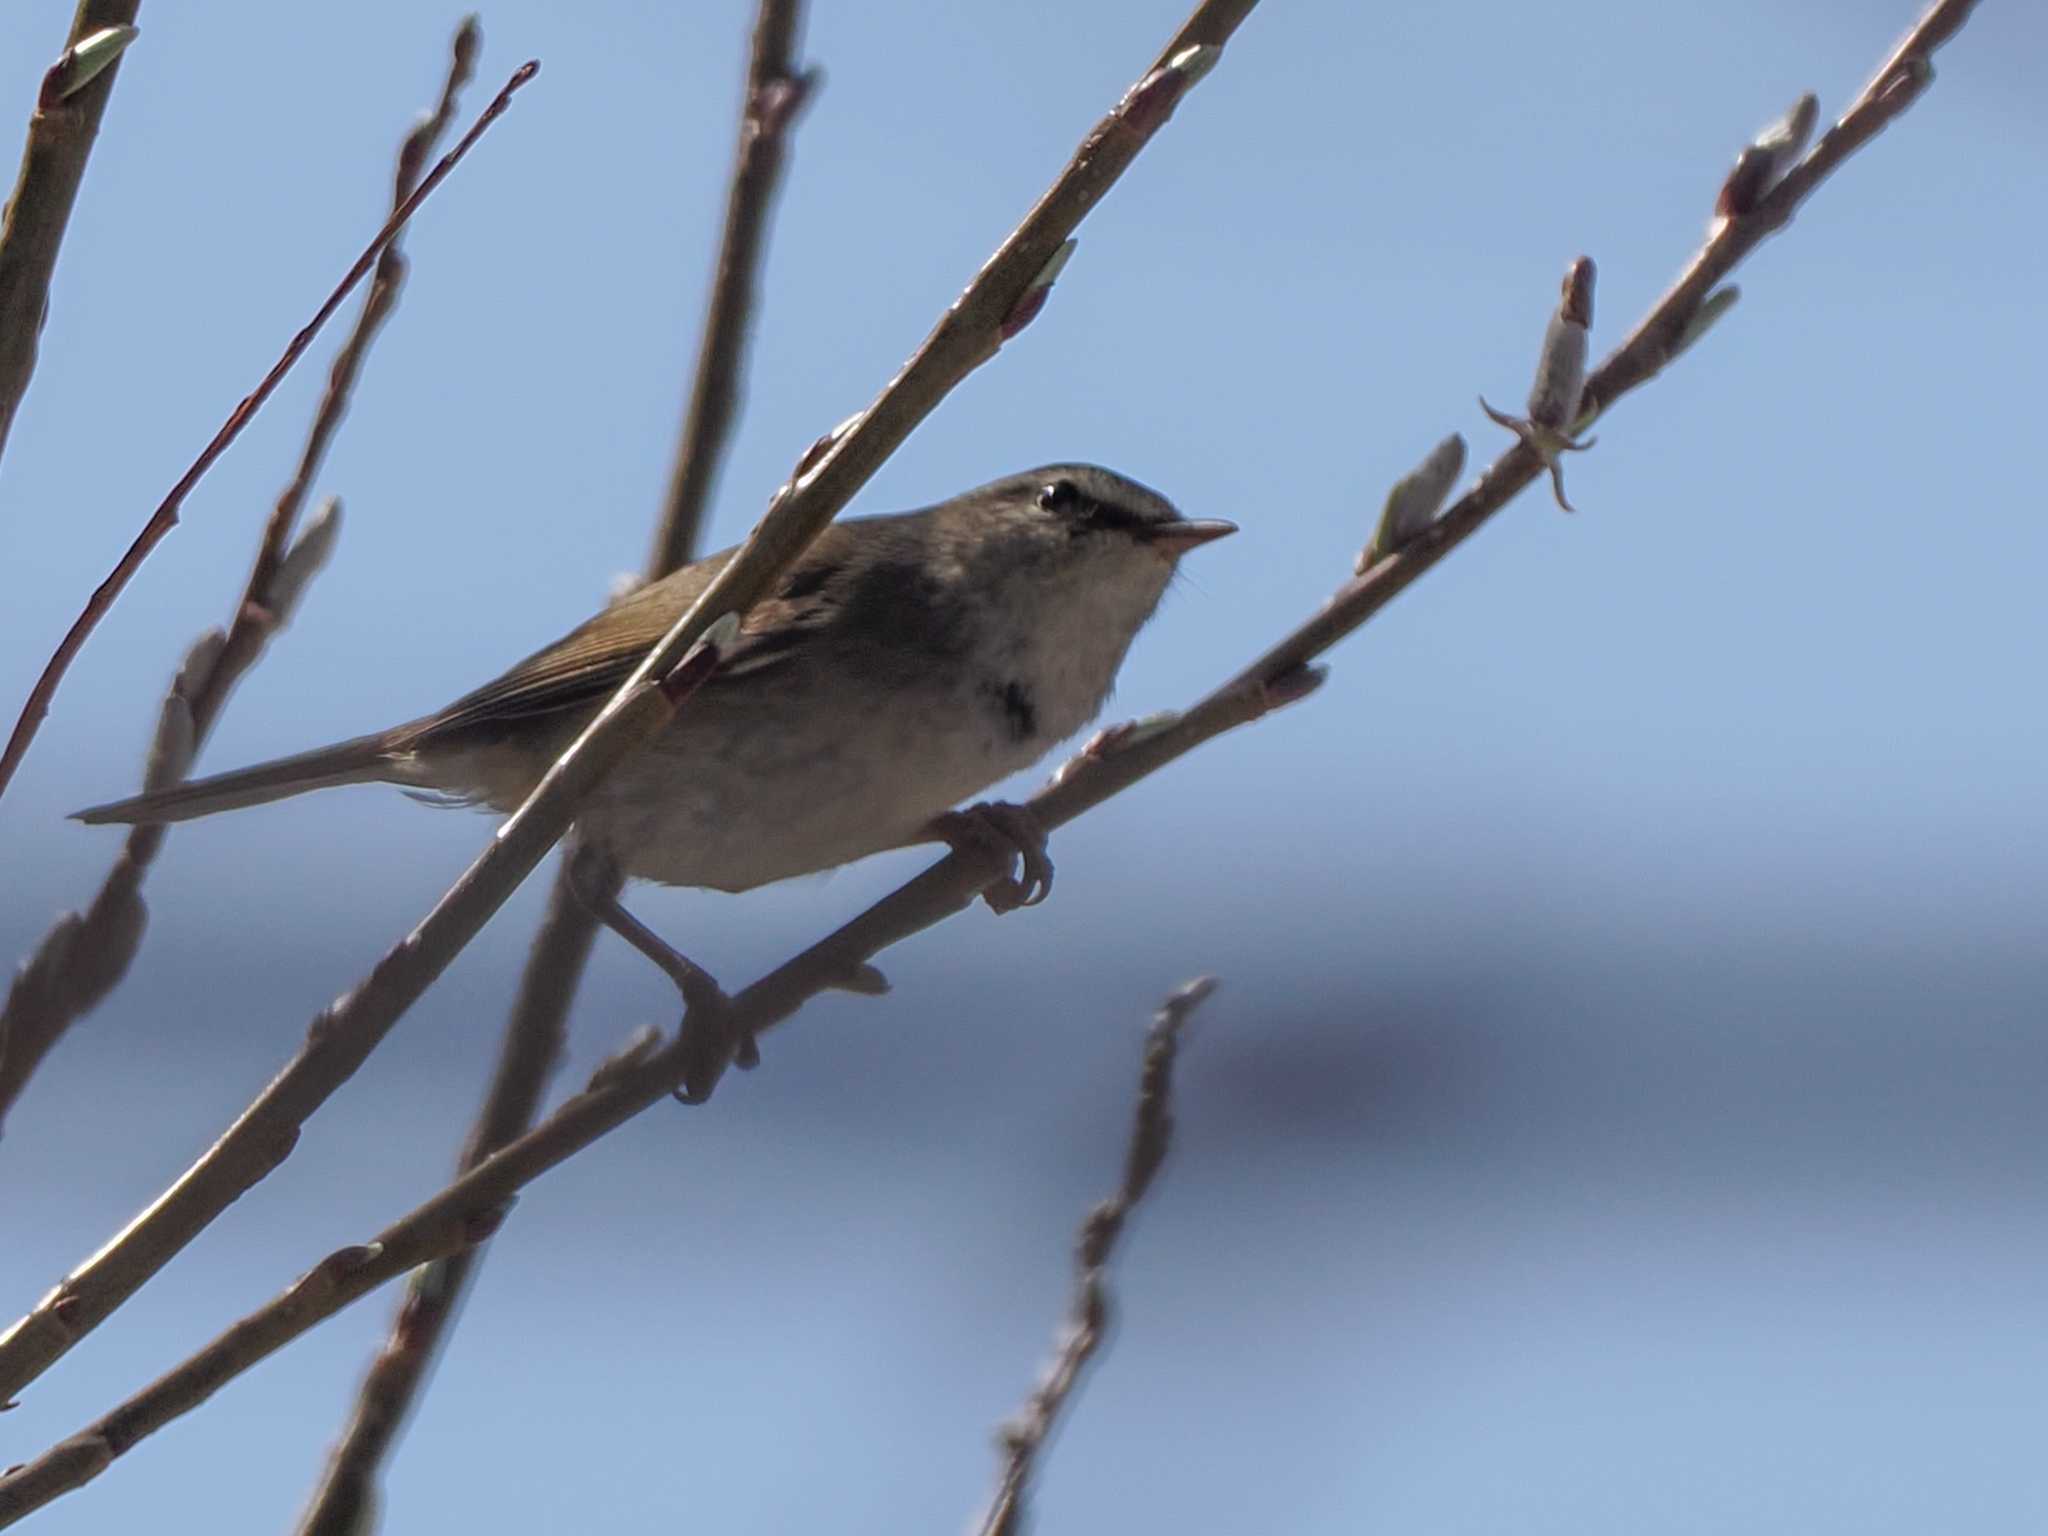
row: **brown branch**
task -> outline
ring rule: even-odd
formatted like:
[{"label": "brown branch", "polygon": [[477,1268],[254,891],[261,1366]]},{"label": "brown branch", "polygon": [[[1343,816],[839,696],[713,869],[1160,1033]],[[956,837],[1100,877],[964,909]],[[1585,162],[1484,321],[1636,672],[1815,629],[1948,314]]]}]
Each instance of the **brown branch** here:
[{"label": "brown branch", "polygon": [[650,553],[649,568],[658,576],[687,562],[691,557],[741,401],[744,356],[764,252],[768,220],[780,180],[788,132],[818,83],[817,71],[796,72],[794,55],[800,8],[796,0],[762,0],[754,29],[722,237],[702,331],[694,376],[667,495],[666,512]]},{"label": "brown branch", "polygon": [[[227,1382],[368,1292],[409,1270],[471,1250],[497,1230],[510,1201],[479,1206],[470,1196],[479,1177],[537,1139],[531,1132],[365,1243],[334,1251],[273,1300],[230,1327],[202,1349],[119,1406],[33,1461],[0,1475],[0,1527],[5,1527],[94,1477],[142,1439],[195,1408]],[[1165,1071],[1171,1059],[1159,1060],[1156,1045],[1148,1048],[1145,1087],[1125,1181],[1141,1190],[1164,1150]],[[604,1100],[621,1077],[635,1071],[651,1040],[644,1040],[601,1067],[588,1090],[567,1103],[548,1123]],[[1206,993],[1209,984],[1198,981],[1167,1005],[1183,1017]]]},{"label": "brown branch", "polygon": [[[198,1406],[230,1380],[378,1286],[417,1267],[471,1251],[495,1231],[510,1201],[481,1207],[470,1199],[470,1189],[480,1173],[504,1161],[503,1151],[368,1241],[330,1254],[269,1303],[228,1328],[205,1347],[110,1412],[29,1463],[0,1476],[0,1528],[10,1524],[95,1477],[140,1440]],[[1141,1193],[1165,1149],[1166,1074],[1171,1064],[1170,1048],[1159,1045],[1159,1030],[1172,1030],[1205,997],[1211,982],[1194,983],[1167,1003],[1148,1049],[1138,1118],[1123,1188]],[[587,1090],[554,1117],[603,1096],[610,1081],[631,1070],[641,1045],[606,1064]],[[531,1134],[512,1144],[516,1149],[535,1140]]]},{"label": "brown branch", "polygon": [[[649,1031],[601,1066],[587,1086],[532,1130],[510,1142],[380,1234],[373,1247],[334,1255],[290,1292],[229,1331],[110,1415],[0,1481],[0,1525],[92,1477],[136,1439],[195,1406],[220,1385],[377,1284],[460,1245],[464,1224],[487,1230],[520,1189],[677,1088],[698,1056],[686,1024],[665,1044]],[[1307,663],[1368,618],[1539,474],[1541,461],[1519,441],[1438,521],[1339,590],[1322,611],[1185,714],[1111,737],[1111,744],[1083,750],[1030,802],[1049,829],[1063,824],[1203,742],[1313,688]],[[1972,0],[1938,0],[1845,115],[1754,209],[1716,228],[1683,277],[1587,382],[1588,395],[1609,405],[1677,355],[1705,296],[1765,235],[1783,226],[1820,181],[1914,100],[1930,75],[1926,51],[1959,28]],[[812,994],[846,982],[874,954],[964,908],[980,889],[1006,873],[992,858],[953,852],[831,935],[734,997],[724,1028],[754,1033],[792,1015]],[[69,1286],[60,1286],[16,1332],[65,1307]],[[0,1367],[19,1369],[0,1340]],[[127,1233],[102,1253],[121,1249]]]},{"label": "brown branch", "polygon": [[[414,1269],[382,1344],[360,1382],[348,1423],[331,1453],[297,1529],[303,1533],[352,1533],[374,1529],[382,1470],[429,1375],[484,1254],[482,1246],[461,1246]],[[546,914],[528,956],[519,991],[507,1021],[493,1078],[459,1158],[459,1171],[466,1171],[529,1128],[566,1045],[566,1016],[593,945],[597,926],[571,889],[565,871],[555,880]]]},{"label": "brown branch", "polygon": [[[770,213],[777,194],[788,132],[818,75],[796,70],[800,0],[761,0],[742,95],[741,118],[720,250],[671,487],[649,557],[647,576],[655,580],[695,557],[706,505],[743,391],[742,367]],[[414,1271],[383,1343],[359,1387],[350,1418],[297,1529],[305,1536],[358,1531],[377,1502],[379,1477],[483,1259],[483,1250],[471,1247]],[[596,937],[596,920],[571,888],[566,861],[557,872],[545,917],[534,939],[503,1037],[494,1077],[462,1152],[457,1172],[465,1172],[530,1127],[565,1046],[567,1015]]]},{"label": "brown branch", "polygon": [[[204,635],[178,675],[164,709],[183,712],[189,725],[186,766],[203,744],[236,683],[260,657],[269,640],[288,623],[306,580],[334,533],[331,519],[315,525],[294,545],[296,521],[349,402],[372,341],[394,308],[407,271],[396,234],[379,255],[373,280],[352,331],[337,354],[292,478],[277,498],[227,630]],[[162,825],[136,825],[83,917],[73,912],[60,919],[19,972],[0,1013],[0,1127],[41,1061],[73,1023],[90,1011],[125,974],[140,941],[147,914],[139,892],[169,828]],[[451,64],[437,107],[414,126],[400,146],[392,206],[401,209],[417,187],[428,157],[451,121],[460,89],[471,79],[480,36],[473,16],[460,25],[453,41]]]},{"label": "brown branch", "polygon": [[1004,1427],[1000,1442],[1006,1456],[997,1491],[979,1528],[983,1536],[1013,1536],[1021,1528],[1036,1460],[1088,1362],[1100,1348],[1111,1312],[1106,1282],[1107,1267],[1130,1212],[1146,1194],[1168,1151],[1173,1124],[1170,1101],[1171,1079],[1182,1028],[1194,1011],[1215,989],[1214,977],[1192,981],[1164,1000],[1148,1033],[1131,1138],[1119,1189],[1090,1212],[1079,1229],[1075,1260],[1075,1291],[1060,1349],[1017,1419]]},{"label": "brown branch", "polygon": [[80,0],[65,50],[46,75],[29,124],[20,167],[0,231],[0,454],[4,450],[14,417],[28,387],[37,359],[39,338],[48,310],[51,282],[65,232],[118,70],[118,55],[80,81],[80,44],[98,38],[100,47],[117,53],[131,38],[140,0]]},{"label": "brown branch", "polygon": [[1163,56],[1091,132],[1049,190],[977,274],[918,350],[863,413],[809,451],[746,543],[652,651],[423,921],[382,957],[361,983],[314,1018],[304,1046],[211,1148],[149,1206],[0,1336],[0,1402],[6,1401],[96,1327],[225,1209],[290,1155],[304,1121],[358,1069],[389,1031],[567,831],[579,799],[619,762],[670,721],[684,691],[663,686],[674,678],[702,681],[702,663],[718,653],[698,644],[716,622],[747,610],[945,395],[1018,329],[1044,298],[1040,275],[1076,227],[1143,148],[1250,9],[1255,0],[1203,0]]},{"label": "brown branch", "polygon": [[0,796],[4,792],[48,711],[62,677],[88,637],[150,553],[176,525],[184,499],[242,431],[311,344],[322,327],[371,268],[427,196],[441,183],[496,118],[509,106],[512,95],[538,72],[538,61],[530,61],[517,70],[469,130],[398,207],[307,324],[294,338],[255,390],[237,405],[221,428],[177,482],[71,626],[36,681],[0,757]]}]

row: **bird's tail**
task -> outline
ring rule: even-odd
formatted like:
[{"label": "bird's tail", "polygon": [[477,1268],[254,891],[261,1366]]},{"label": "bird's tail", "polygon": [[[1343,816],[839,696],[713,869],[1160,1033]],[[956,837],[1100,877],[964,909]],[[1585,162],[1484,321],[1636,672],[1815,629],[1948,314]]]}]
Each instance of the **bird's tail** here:
[{"label": "bird's tail", "polygon": [[195,780],[73,813],[73,819],[90,824],[176,822],[281,799],[316,789],[363,782],[411,782],[405,771],[404,753],[393,749],[391,732],[357,738],[245,768]]}]

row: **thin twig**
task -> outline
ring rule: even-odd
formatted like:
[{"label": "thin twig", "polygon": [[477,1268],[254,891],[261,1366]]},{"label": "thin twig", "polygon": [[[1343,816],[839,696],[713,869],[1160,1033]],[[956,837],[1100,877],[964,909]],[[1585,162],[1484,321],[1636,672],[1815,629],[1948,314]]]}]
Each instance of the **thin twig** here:
[{"label": "thin twig", "polygon": [[[694,558],[710,490],[742,395],[744,351],[786,139],[817,71],[796,72],[800,0],[761,0],[754,28],[721,247],[673,481],[649,556],[647,576],[654,580]],[[378,1480],[485,1254],[471,1247],[413,1272],[385,1339],[359,1386],[353,1410],[298,1528],[302,1536],[342,1535],[367,1528],[364,1516],[378,1504]],[[596,920],[571,887],[566,860],[559,868],[506,1025],[494,1077],[460,1156],[460,1173],[530,1128],[564,1048],[567,1016],[596,936]]]},{"label": "thin twig", "polygon": [[[322,550],[309,541],[332,537],[332,518],[317,524],[294,546],[293,535],[301,509],[347,408],[371,343],[395,306],[408,269],[396,234],[381,252],[362,310],[337,354],[293,475],[273,507],[226,632],[210,631],[180,671],[165,709],[183,710],[190,724],[188,760],[198,753],[236,683],[259,659],[269,640],[286,625]],[[162,824],[140,824],[130,829],[121,852],[85,913],[62,917],[19,972],[0,1014],[0,1127],[37,1067],[55,1043],[123,977],[139,944],[147,913],[139,891],[169,829]],[[472,16],[455,33],[450,68],[436,109],[417,123],[402,142],[394,181],[393,208],[401,208],[417,187],[428,157],[452,119],[460,89],[471,79],[481,35]]]},{"label": "thin twig", "polygon": [[[112,1455],[195,1405],[221,1385],[365,1291],[456,1245],[447,1235],[465,1222],[488,1225],[525,1186],[649,1106],[665,1101],[700,1057],[685,1028],[664,1044],[645,1034],[599,1067],[585,1090],[381,1233],[371,1258],[351,1249],[345,1284],[327,1288],[317,1309],[300,1304],[296,1288],[217,1339],[102,1422],[133,1431],[113,1449],[94,1427],[0,1480],[0,1525],[101,1471]],[[1252,720],[1315,686],[1305,664],[1365,621],[1539,475],[1537,455],[1519,443],[1502,455],[1445,517],[1340,589],[1321,612],[1184,715],[1126,734],[1111,747],[1083,749],[1030,804],[1049,829],[1064,824],[1215,735]],[[1682,349],[1685,316],[1769,232],[1782,226],[1822,179],[1914,100],[1928,75],[1927,50],[1956,31],[1974,0],[1938,0],[1844,117],[1752,212],[1716,229],[1682,278],[1588,382],[1588,393],[1607,405],[1641,384]],[[811,996],[844,982],[878,952],[968,906],[981,889],[1006,874],[993,854],[951,853],[832,934],[734,997],[722,1027],[735,1033],[757,1033],[790,1016]],[[72,1282],[66,1282],[0,1342],[0,1381],[34,1360],[45,1317],[64,1311]],[[124,1276],[154,1255],[157,1238],[140,1258],[120,1251],[154,1208],[100,1254],[120,1257]],[[26,1346],[13,1341],[29,1329],[38,1330]],[[1673,338],[1660,346],[1642,339],[1661,334]]]},{"label": "thin twig", "polygon": [[567,831],[579,800],[623,759],[673,719],[679,691],[663,685],[718,655],[698,645],[716,621],[748,610],[876,469],[961,379],[990,357],[1044,298],[1038,275],[1165,120],[1198,73],[1208,67],[1255,0],[1203,0],[1164,55],[1093,130],[1044,196],[976,275],[903,369],[860,416],[809,452],[746,543],[619,689],[422,922],[382,956],[362,982],[314,1018],[305,1044],[212,1147],[151,1204],[0,1337],[0,1403],[9,1399],[99,1324],[221,1213],[289,1156],[303,1124],[350,1076]]},{"label": "thin twig", "polygon": [[[503,1163],[503,1151],[365,1243],[344,1248],[327,1256],[276,1298],[224,1331],[206,1346],[121,1405],[36,1459],[0,1477],[0,1528],[10,1524],[95,1477],[140,1440],[200,1405],[230,1380],[357,1299],[408,1270],[472,1249],[498,1229],[511,1201],[481,1207],[470,1199],[468,1188],[482,1171]],[[1154,1170],[1164,1149],[1164,1068],[1148,1050],[1145,1099],[1140,1102],[1140,1129],[1130,1153],[1134,1169],[1149,1159]],[[601,1068],[590,1089],[565,1106],[565,1110],[603,1096],[610,1081],[631,1068],[635,1046]],[[1207,991],[1198,981],[1200,993],[1179,1007],[1184,1015]],[[535,1140],[531,1133],[511,1145],[516,1149]]]},{"label": "thin twig", "polygon": [[1111,1313],[1105,1273],[1129,1214],[1147,1192],[1168,1152],[1173,1124],[1170,1101],[1172,1072],[1184,1023],[1216,987],[1215,978],[1203,977],[1189,983],[1164,1000],[1148,1032],[1130,1145],[1118,1191],[1091,1211],[1079,1229],[1075,1258],[1075,1290],[1060,1348],[1018,1417],[1001,1431],[1004,1465],[996,1492],[979,1528],[983,1536],[1015,1536],[1023,1520],[1036,1461],[1089,1361],[1100,1348]]},{"label": "thin twig", "polygon": [[797,0],[762,0],[755,23],[721,243],[707,305],[693,380],[667,494],[666,511],[650,554],[649,568],[660,575],[690,560],[740,404],[745,350],[763,258],[768,219],[780,180],[789,130],[817,85],[817,70],[796,71],[794,57],[800,10]]},{"label": "thin twig", "polygon": [[[360,1382],[347,1425],[332,1451],[297,1529],[302,1533],[354,1533],[375,1529],[382,1470],[430,1373],[486,1250],[474,1245],[460,1247],[413,1269],[384,1341]],[[515,1003],[509,1014],[491,1084],[460,1154],[459,1170],[466,1171],[529,1128],[566,1045],[566,1016],[593,945],[597,926],[571,888],[565,872],[555,881],[544,918],[530,950]]]},{"label": "thin twig", "polygon": [[[229,669],[225,686],[230,686],[265,642],[270,618],[268,594],[284,556],[291,530],[333,435],[346,415],[352,390],[371,341],[396,304],[407,270],[396,228],[376,259],[375,275],[354,331],[336,356],[325,393],[295,473],[274,506],[223,654],[223,666]],[[431,190],[420,183],[429,156],[452,122],[462,89],[472,80],[482,40],[477,18],[470,14],[459,23],[451,41],[449,70],[434,109],[418,120],[402,142],[393,179],[393,222],[408,214],[408,205]],[[488,113],[444,163],[449,168],[488,121]]]},{"label": "thin twig", "polygon": [[366,275],[411,216],[511,102],[512,95],[538,73],[538,61],[530,61],[516,71],[470,129],[398,207],[309,322],[294,338],[255,390],[237,405],[224,424],[170,491],[67,632],[35,683],[0,758],[0,796],[4,791],[48,712],[59,682],[88,637],[150,553],[176,525],[184,499],[259,410],[355,286]]},{"label": "thin twig", "polygon": [[[48,311],[52,275],[91,150],[118,71],[118,52],[131,38],[140,0],[80,0],[64,51],[46,75],[28,129],[19,171],[0,231],[0,453],[4,450],[16,411],[28,387],[37,359],[39,337]],[[81,84],[76,82],[80,44],[97,37],[117,54]]]}]

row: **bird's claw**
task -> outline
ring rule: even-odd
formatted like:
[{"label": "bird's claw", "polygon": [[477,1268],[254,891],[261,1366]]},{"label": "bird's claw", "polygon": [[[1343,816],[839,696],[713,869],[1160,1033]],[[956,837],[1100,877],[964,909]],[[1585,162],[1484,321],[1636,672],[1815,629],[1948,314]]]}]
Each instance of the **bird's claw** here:
[{"label": "bird's claw", "polygon": [[688,1060],[681,1083],[671,1094],[681,1104],[696,1105],[707,1102],[728,1065],[747,1072],[759,1066],[761,1060],[755,1033],[734,1028],[729,1001],[721,991],[716,1001],[691,1002],[681,1027],[692,1035]]},{"label": "bird's claw", "polygon": [[961,852],[991,852],[1022,863],[1021,877],[1008,872],[981,893],[991,910],[999,914],[1043,903],[1052,888],[1054,869],[1047,847],[1048,833],[1030,808],[1011,802],[982,802],[963,811],[949,811],[932,822],[930,834]]}]

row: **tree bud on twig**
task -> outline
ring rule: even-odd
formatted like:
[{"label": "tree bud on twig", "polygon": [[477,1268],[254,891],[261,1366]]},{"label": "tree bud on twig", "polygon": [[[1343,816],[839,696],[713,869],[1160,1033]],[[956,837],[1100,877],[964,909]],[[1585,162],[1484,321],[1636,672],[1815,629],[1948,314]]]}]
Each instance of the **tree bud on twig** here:
[{"label": "tree bud on twig", "polygon": [[1740,152],[1717,196],[1715,212],[1719,219],[1737,218],[1751,212],[1803,152],[1817,118],[1818,99],[1811,91],[1802,96],[1785,114],[1765,128]]},{"label": "tree bud on twig", "polygon": [[863,419],[867,412],[861,411],[845,419],[832,429],[815,440],[800,457],[789,480],[779,487],[771,498],[771,506],[785,495],[826,457],[835,444]]},{"label": "tree bud on twig", "polygon": [[1188,90],[1215,67],[1221,56],[1222,47],[1209,44],[1195,44],[1178,52],[1164,65],[1140,81],[1125,100],[1121,113],[1123,123],[1136,131],[1148,134],[1154,131],[1170,117]]},{"label": "tree bud on twig", "polygon": [[199,696],[206,688],[225,646],[226,636],[222,629],[211,628],[200,635],[188,650],[172,685],[172,690],[189,701]]},{"label": "tree bud on twig", "polygon": [[1106,757],[1172,729],[1180,724],[1183,717],[1179,711],[1166,710],[1153,713],[1135,720],[1124,721],[1099,729],[1077,754],[1058,768],[1049,782],[1057,786],[1085,763]]},{"label": "tree bud on twig", "polygon": [[887,995],[892,989],[887,977],[875,965],[864,963],[853,967],[829,984],[833,989],[861,996],[878,997]]},{"label": "tree bud on twig", "polygon": [[1293,667],[1256,685],[1258,711],[1259,715],[1300,702],[1318,690],[1328,678],[1328,665],[1304,663]]},{"label": "tree bud on twig", "polygon": [[1879,100],[1890,110],[1902,110],[1934,77],[1934,65],[1928,57],[1916,54],[1900,59],[1896,72],[1879,93]]},{"label": "tree bud on twig", "polygon": [[143,788],[151,793],[182,781],[189,769],[196,749],[196,735],[192,711],[185,697],[174,688],[164,698],[157,728],[146,762]]},{"label": "tree bud on twig", "polygon": [[1594,265],[1590,258],[1580,257],[1567,270],[1558,307],[1547,327],[1537,372],[1528,400],[1529,419],[1536,427],[1567,431],[1576,418],[1585,380],[1591,319]]},{"label": "tree bud on twig", "polygon": [[661,1035],[653,1027],[644,1025],[635,1030],[623,1046],[599,1065],[587,1083],[586,1092],[595,1093],[607,1090],[621,1077],[646,1060],[661,1044]]},{"label": "tree bud on twig", "polygon": [[284,555],[265,597],[274,630],[281,630],[288,624],[307,584],[325,565],[331,556],[341,525],[341,503],[338,497],[329,497],[318,508]]},{"label": "tree bud on twig", "polygon": [[1393,553],[1432,523],[1464,467],[1466,448],[1462,435],[1454,433],[1439,442],[1418,466],[1391,487],[1374,535],[1357,559],[1354,570],[1361,575],[1381,558]]},{"label": "tree bud on twig", "polygon": [[1671,357],[1676,358],[1698,341],[1717,321],[1731,309],[1740,297],[1740,288],[1730,283],[1709,293],[1686,323],[1671,351]]},{"label": "tree bud on twig", "polygon": [[734,612],[726,612],[711,624],[658,685],[673,705],[680,705],[717,670],[741,631],[741,616]]},{"label": "tree bud on twig", "polygon": [[755,135],[779,135],[785,132],[822,79],[822,71],[814,68],[791,75],[784,75],[764,82],[749,100],[746,130]]},{"label": "tree bud on twig", "polygon": [[328,1255],[301,1279],[299,1286],[305,1288],[332,1288],[369,1264],[373,1263],[383,1255],[383,1244],[375,1242],[343,1247]]},{"label": "tree bud on twig", "polygon": [[1584,451],[1594,445],[1594,438],[1576,439],[1570,433],[1579,419],[1586,374],[1595,269],[1592,259],[1581,256],[1567,269],[1559,304],[1547,328],[1525,419],[1497,411],[1481,397],[1479,403],[1491,420],[1515,433],[1549,471],[1557,504],[1567,512],[1574,510],[1565,497],[1559,455],[1566,451]]},{"label": "tree bud on twig", "polygon": [[1035,319],[1044,306],[1053,285],[1076,249],[1077,241],[1071,238],[1064,240],[1035,276],[1000,325],[1000,340],[1009,341]]},{"label": "tree bud on twig", "polygon": [[119,58],[140,33],[134,25],[114,25],[99,29],[71,46],[47,72],[39,92],[38,111],[49,111],[82,89]]}]

